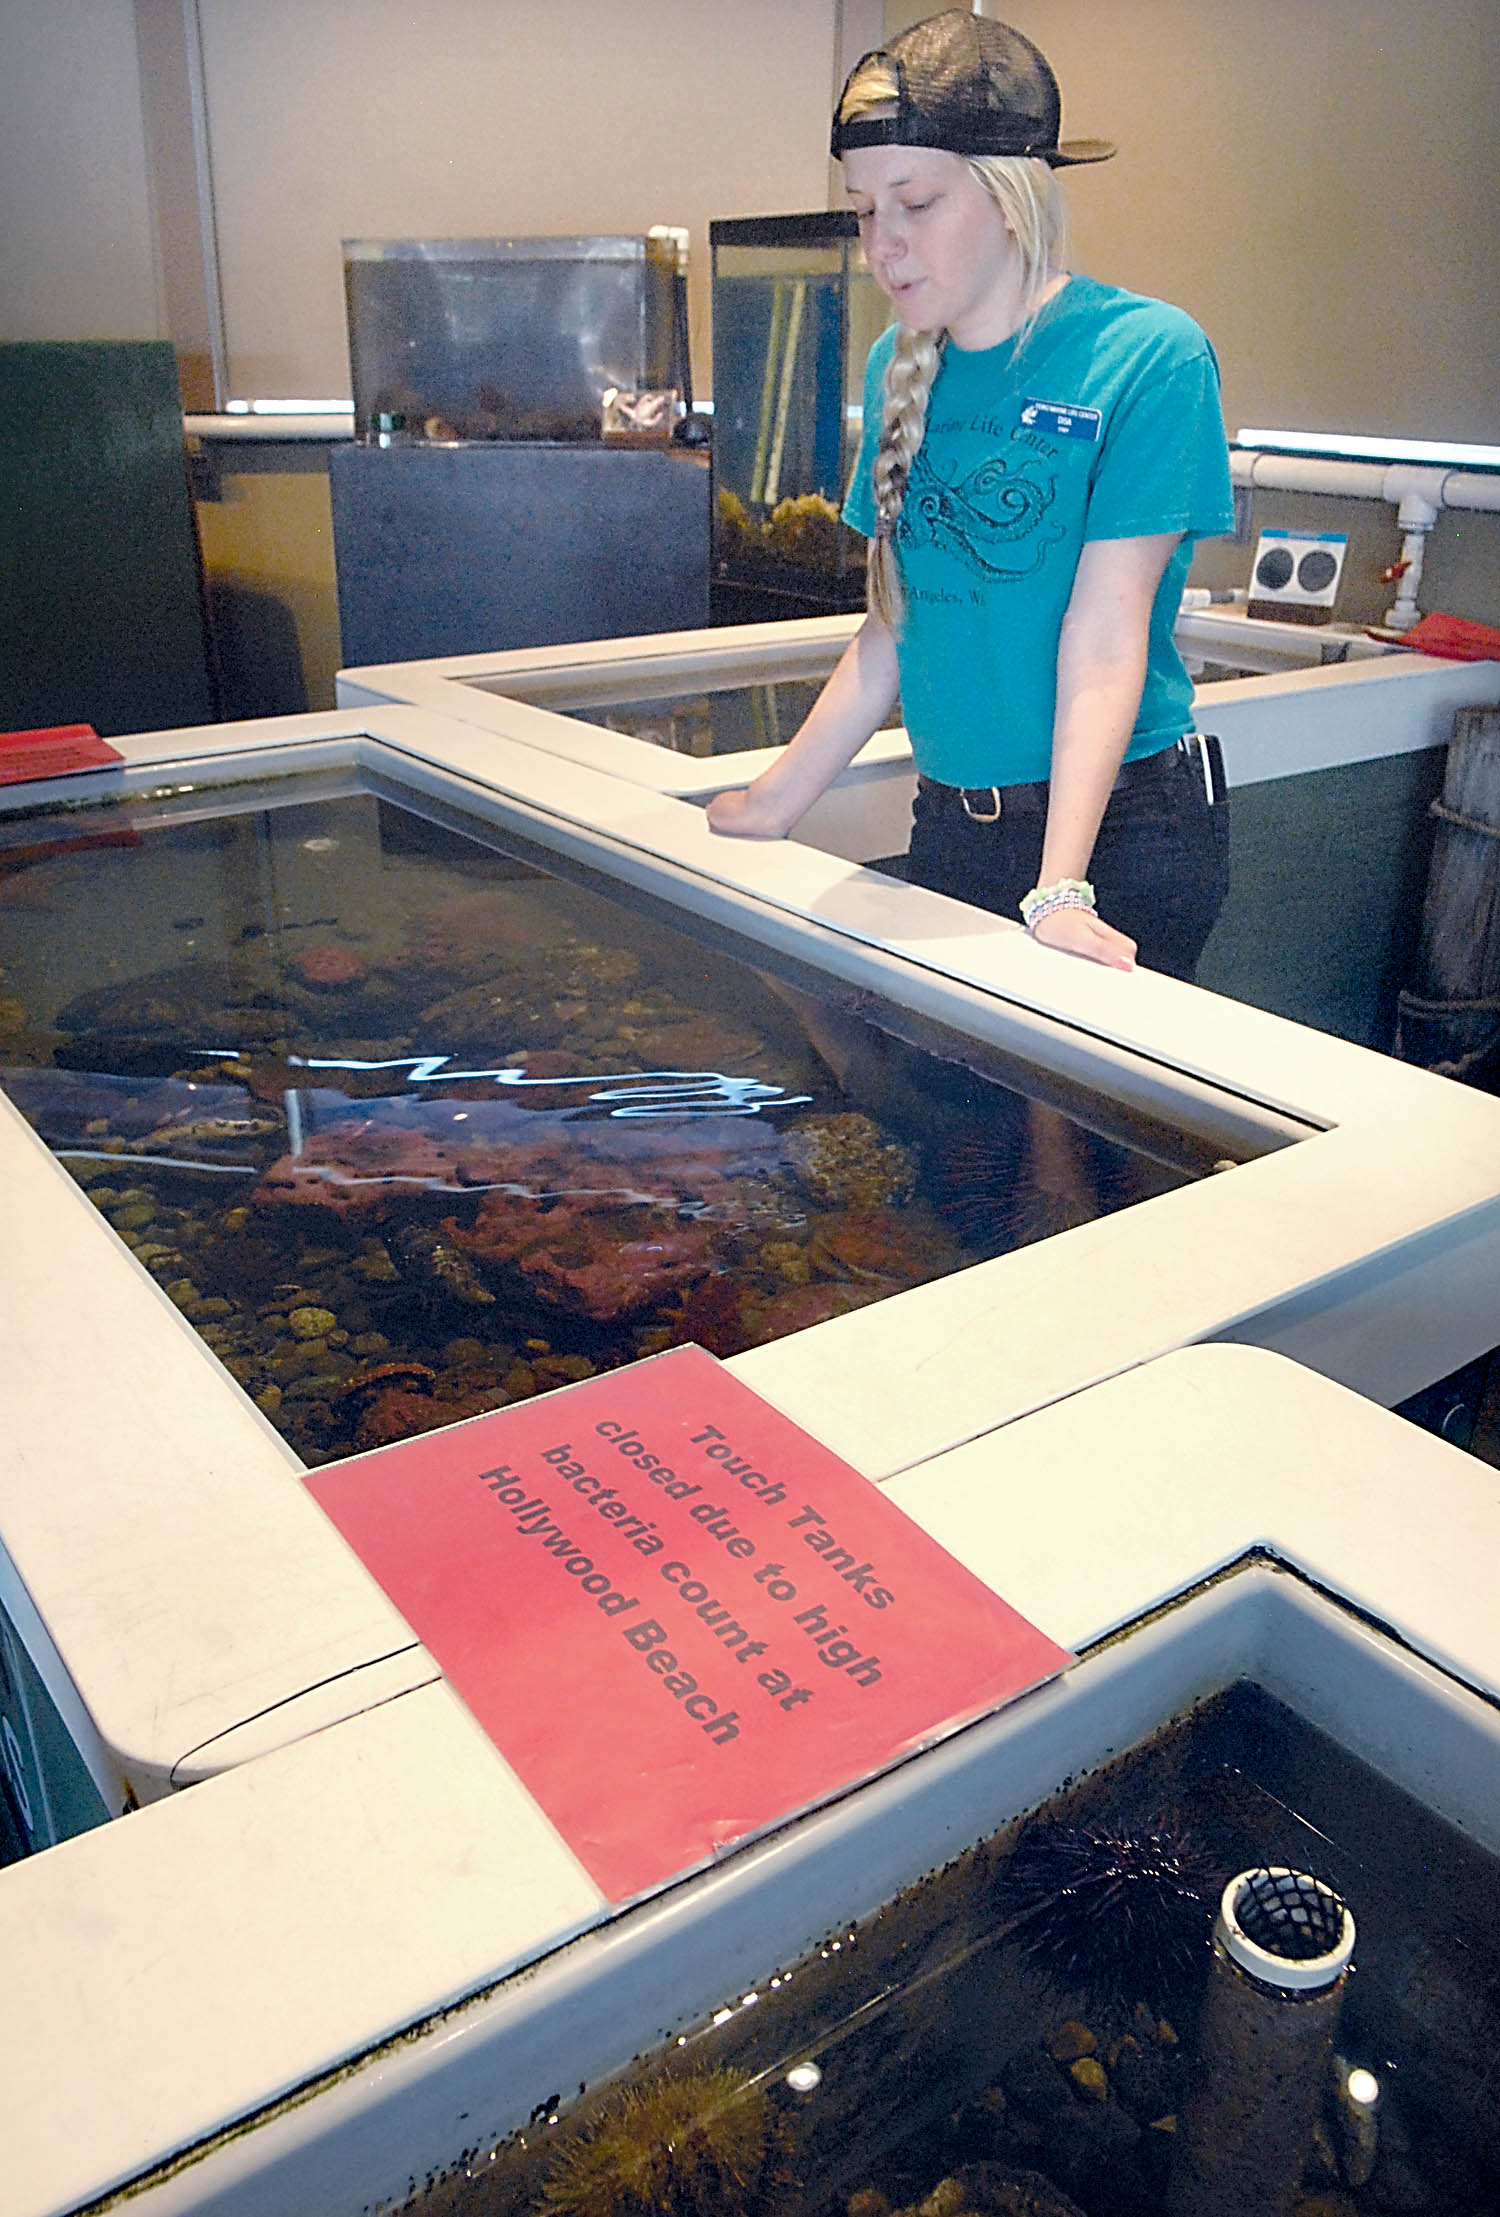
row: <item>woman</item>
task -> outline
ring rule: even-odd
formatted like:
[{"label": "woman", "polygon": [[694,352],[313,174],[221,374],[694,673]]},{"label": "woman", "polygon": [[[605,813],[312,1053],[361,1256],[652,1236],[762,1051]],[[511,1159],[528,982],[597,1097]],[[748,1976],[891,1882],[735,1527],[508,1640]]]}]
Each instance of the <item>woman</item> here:
[{"label": "woman", "polygon": [[1225,894],[1228,822],[1191,721],[1191,686],[1171,635],[1193,541],[1231,528],[1232,506],[1215,360],[1203,332],[1179,310],[1067,273],[1055,168],[1109,157],[1103,141],[1060,143],[1058,86],[1041,52],[1008,26],[954,9],[916,25],[858,63],[843,90],[832,132],[869,265],[898,318],[870,352],[864,436],[844,516],[871,539],[869,613],[792,745],[747,790],[718,796],[707,813],[720,834],[782,837],[869,739],[899,694],[919,774],[907,875],[915,882],[1023,920],[1039,943],[1127,970],[1136,961],[1189,978]]}]

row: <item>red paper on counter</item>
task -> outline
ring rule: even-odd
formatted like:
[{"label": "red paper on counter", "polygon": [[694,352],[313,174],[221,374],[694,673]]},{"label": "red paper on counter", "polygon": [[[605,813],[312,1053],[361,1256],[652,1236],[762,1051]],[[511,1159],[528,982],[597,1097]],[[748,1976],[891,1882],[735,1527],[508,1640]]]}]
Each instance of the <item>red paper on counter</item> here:
[{"label": "red paper on counter", "polygon": [[762,1400],[703,1349],[688,1345],[535,1400],[310,1473],[308,1487],[436,1659],[451,1684],[612,1903],[627,1901],[1009,1701],[1059,1671],[1071,1658],[927,1536],[873,1484]]},{"label": "red paper on counter", "polygon": [[99,737],[90,724],[79,724],[0,733],[0,785],[44,779],[117,763],[124,759],[120,752]]},{"label": "red paper on counter", "polygon": [[1435,610],[1423,616],[1406,632],[1377,631],[1376,635],[1432,657],[1470,662],[1500,659],[1500,629]]}]

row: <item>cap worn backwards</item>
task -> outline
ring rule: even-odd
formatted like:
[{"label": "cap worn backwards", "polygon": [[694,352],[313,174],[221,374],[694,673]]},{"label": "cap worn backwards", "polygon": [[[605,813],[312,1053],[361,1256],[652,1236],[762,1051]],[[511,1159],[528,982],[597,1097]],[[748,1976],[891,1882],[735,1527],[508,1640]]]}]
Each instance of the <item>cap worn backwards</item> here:
[{"label": "cap worn backwards", "polygon": [[[1037,46],[1008,25],[955,8],[924,20],[864,56],[849,75],[835,113],[830,150],[839,159],[852,148],[892,144],[930,147],[964,156],[1031,156],[1056,167],[1103,161],[1116,152],[1113,143],[1095,139],[1060,141],[1061,100],[1056,78]],[[856,112],[844,120],[851,88],[872,65],[882,65],[895,88],[885,113]]]}]

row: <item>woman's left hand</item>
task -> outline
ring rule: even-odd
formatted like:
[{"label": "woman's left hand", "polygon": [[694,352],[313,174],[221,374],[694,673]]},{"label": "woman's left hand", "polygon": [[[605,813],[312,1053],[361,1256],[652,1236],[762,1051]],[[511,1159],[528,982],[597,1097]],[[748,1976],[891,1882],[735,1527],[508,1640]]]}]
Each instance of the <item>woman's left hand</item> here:
[{"label": "woman's left hand", "polygon": [[1123,970],[1135,968],[1136,943],[1088,909],[1066,907],[1041,918],[1032,935],[1040,945]]}]

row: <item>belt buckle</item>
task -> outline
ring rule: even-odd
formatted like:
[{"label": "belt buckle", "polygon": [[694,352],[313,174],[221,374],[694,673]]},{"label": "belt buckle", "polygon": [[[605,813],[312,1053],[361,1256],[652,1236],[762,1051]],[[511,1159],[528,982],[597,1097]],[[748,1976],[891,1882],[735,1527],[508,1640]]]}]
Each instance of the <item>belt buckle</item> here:
[{"label": "belt buckle", "polygon": [[[1000,821],[1003,813],[1003,804],[999,787],[992,786],[986,789],[960,789],[961,805],[966,816],[972,821],[983,824],[991,824]],[[989,812],[982,812],[971,805],[971,795],[987,792],[991,798],[993,806]]]}]

